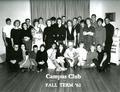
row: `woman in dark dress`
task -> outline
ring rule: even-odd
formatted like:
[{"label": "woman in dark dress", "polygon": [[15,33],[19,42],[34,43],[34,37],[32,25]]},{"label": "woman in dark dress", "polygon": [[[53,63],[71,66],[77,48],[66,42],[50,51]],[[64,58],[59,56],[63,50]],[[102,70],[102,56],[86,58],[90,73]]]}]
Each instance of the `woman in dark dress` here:
[{"label": "woman in dark dress", "polygon": [[31,30],[28,29],[27,23],[22,23],[22,29],[21,33],[22,41],[25,45],[26,46],[26,50],[30,52],[32,48],[32,37]]},{"label": "woman in dark dress", "polygon": [[11,37],[12,47],[14,44],[18,44],[20,46],[22,42],[21,37],[21,29],[19,28],[20,26],[20,20],[15,20],[14,23],[14,27],[11,31]]},{"label": "woman in dark dress", "polygon": [[93,44],[95,44],[95,35],[94,37],[95,33],[95,29],[91,24],[91,19],[89,18],[87,18],[86,21],[87,26],[84,28],[83,33],[84,37],[85,49],[88,51],[90,51],[90,46]]},{"label": "woman in dark dress", "polygon": [[69,41],[75,42],[74,41],[74,31],[73,24],[71,20],[69,20],[68,19],[67,24],[66,37],[66,45],[67,45]]},{"label": "woman in dark dress", "polygon": [[57,24],[58,24],[56,28],[56,38],[57,44],[61,43],[65,43],[66,32],[66,28],[62,25],[62,19],[60,18],[57,19]]},{"label": "woman in dark dress", "polygon": [[37,53],[36,57],[36,61],[38,64],[37,69],[38,67],[38,72],[42,70],[47,68],[47,60],[48,58],[46,49],[45,51],[45,46],[43,44],[42,46],[41,44],[40,49]]},{"label": "woman in dark dress", "polygon": [[48,26],[44,29],[43,38],[44,43],[45,41],[46,49],[49,49],[54,41],[53,34],[54,34],[51,26],[51,20],[48,19],[46,23],[47,25]]}]

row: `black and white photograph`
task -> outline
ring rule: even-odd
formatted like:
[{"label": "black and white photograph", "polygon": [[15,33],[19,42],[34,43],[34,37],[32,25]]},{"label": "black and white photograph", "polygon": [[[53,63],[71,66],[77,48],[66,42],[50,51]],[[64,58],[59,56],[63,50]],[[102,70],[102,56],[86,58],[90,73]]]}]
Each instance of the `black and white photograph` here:
[{"label": "black and white photograph", "polygon": [[0,0],[0,92],[120,92],[120,0]]}]

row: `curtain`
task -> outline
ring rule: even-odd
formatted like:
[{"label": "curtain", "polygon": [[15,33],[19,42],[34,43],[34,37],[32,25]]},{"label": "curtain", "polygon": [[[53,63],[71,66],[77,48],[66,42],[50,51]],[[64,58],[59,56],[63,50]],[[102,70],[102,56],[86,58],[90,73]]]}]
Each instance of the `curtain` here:
[{"label": "curtain", "polygon": [[44,17],[42,18],[47,19],[53,16],[56,17],[60,17],[64,15],[68,18],[70,19],[71,18],[81,16],[84,18],[88,17],[89,15],[89,8],[90,0],[30,0],[31,6],[31,15],[32,19],[38,18],[40,17]]}]

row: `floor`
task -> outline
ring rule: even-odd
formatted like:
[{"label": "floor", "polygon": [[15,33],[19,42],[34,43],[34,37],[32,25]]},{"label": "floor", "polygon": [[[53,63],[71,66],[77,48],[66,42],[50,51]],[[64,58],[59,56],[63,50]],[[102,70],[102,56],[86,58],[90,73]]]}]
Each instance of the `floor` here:
[{"label": "floor", "polygon": [[[120,66],[111,65],[111,66],[110,70],[105,73],[102,72],[102,73],[97,72],[95,69],[82,69],[78,68],[74,70],[74,69],[71,68],[64,72],[58,72],[50,70],[46,70],[42,72],[39,73],[35,72],[19,72],[15,73],[9,72],[8,73],[6,64],[0,64],[0,92],[120,92]],[[46,75],[49,75],[47,74],[54,75],[64,75],[68,77],[70,74],[77,75],[74,79],[67,78],[65,79],[59,79],[61,80],[55,79],[47,79]]]}]

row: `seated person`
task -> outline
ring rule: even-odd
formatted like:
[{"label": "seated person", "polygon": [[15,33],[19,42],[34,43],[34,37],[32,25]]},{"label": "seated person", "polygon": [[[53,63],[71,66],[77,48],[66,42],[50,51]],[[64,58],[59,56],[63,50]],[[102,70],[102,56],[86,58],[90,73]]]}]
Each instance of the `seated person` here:
[{"label": "seated person", "polygon": [[90,48],[90,50],[87,55],[87,61],[85,65],[86,68],[94,67],[96,65],[93,63],[96,59],[97,61],[98,54],[95,49],[96,49],[95,45],[91,45]]},{"label": "seated person", "polygon": [[79,45],[79,46],[76,50],[76,51],[78,55],[78,64],[76,65],[80,66],[84,66],[84,65],[86,61],[87,56],[87,52],[85,48],[84,47],[84,43],[82,41]]},{"label": "seated person", "polygon": [[27,50],[26,49],[25,44],[21,44],[21,47],[23,59],[20,63],[19,61],[20,68],[21,68],[23,72],[27,69],[29,71],[30,70],[30,66],[31,64],[29,58],[29,54]]},{"label": "seated person", "polygon": [[56,71],[62,71],[62,70],[56,59],[56,55],[57,51],[56,47],[56,43],[53,43],[51,48],[47,50],[48,59],[47,60],[48,69],[56,69]]},{"label": "seated person", "polygon": [[56,47],[56,43],[53,43],[51,48],[47,50],[48,59],[47,60],[48,69],[56,69],[55,61],[56,59],[56,51],[57,53]]},{"label": "seated person", "polygon": [[21,60],[23,59],[21,50],[19,50],[19,45],[15,44],[13,47],[13,50],[12,48],[10,55],[9,53],[10,57],[9,55],[9,60],[8,64],[11,71],[15,72],[15,71],[19,70],[19,62],[23,61]]},{"label": "seated person", "polygon": [[35,71],[37,66],[36,57],[36,55],[38,51],[38,46],[36,45],[33,46],[33,51],[30,52],[29,58],[31,63],[31,67],[32,71]]},{"label": "seated person", "polygon": [[42,45],[41,44],[40,49],[37,53],[36,57],[37,67],[38,72],[43,70],[44,69],[48,68],[47,67],[47,57],[48,59],[47,53],[45,49],[45,47],[46,46]]},{"label": "seated person", "polygon": [[107,57],[107,53],[104,51],[103,50],[102,45],[98,44],[97,47],[98,58],[97,56],[98,59],[94,61],[95,64],[97,69],[99,72],[103,71],[107,71],[105,70],[109,67],[106,66],[108,66]]},{"label": "seated person", "polygon": [[68,47],[65,52],[64,55],[64,56],[66,59],[66,60],[68,63],[70,67],[75,67],[77,65],[78,61],[78,56],[74,47],[73,48],[74,44],[74,43],[70,41],[69,43],[68,41]]},{"label": "seated person", "polygon": [[67,70],[67,67],[66,69],[64,65],[65,61],[64,58],[65,60],[64,55],[65,49],[63,44],[61,43],[60,42],[59,47],[57,51],[56,56],[57,59],[56,60],[60,66],[61,67],[61,71],[63,71]]}]

